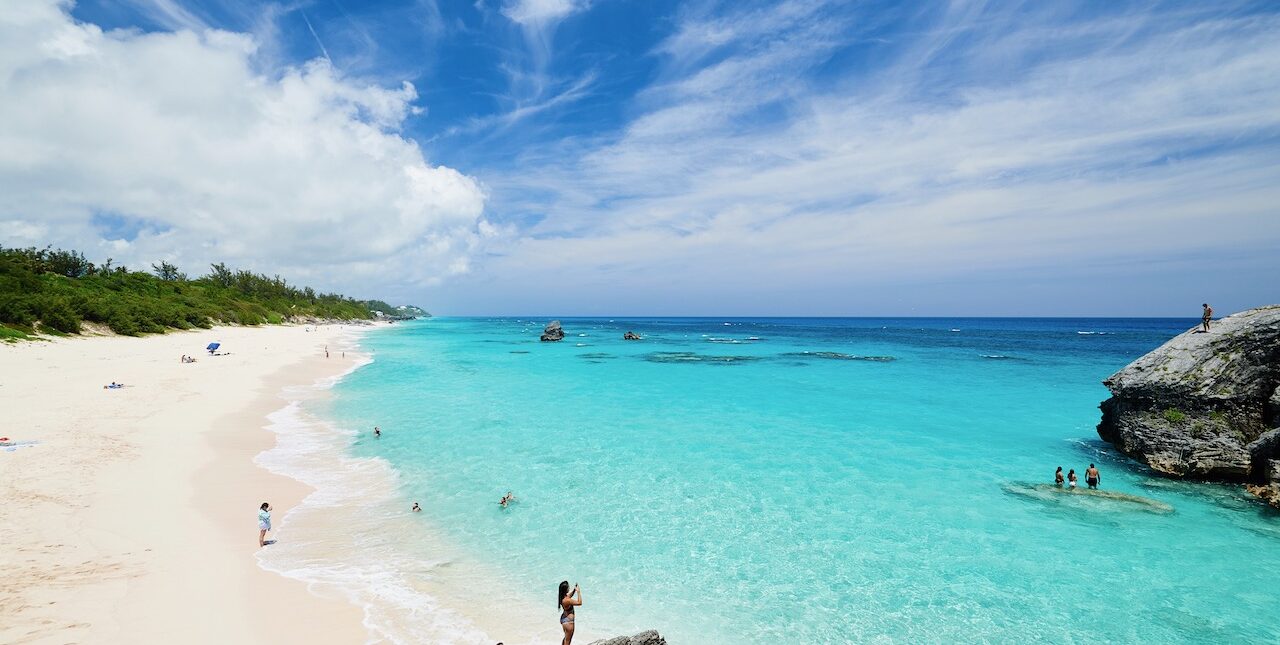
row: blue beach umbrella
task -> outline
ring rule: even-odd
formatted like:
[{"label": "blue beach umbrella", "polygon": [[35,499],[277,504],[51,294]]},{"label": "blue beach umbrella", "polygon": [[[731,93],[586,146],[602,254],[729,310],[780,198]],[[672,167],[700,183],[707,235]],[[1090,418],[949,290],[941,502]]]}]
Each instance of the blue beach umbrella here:
[{"label": "blue beach umbrella", "polygon": [[220,342],[213,342],[208,345],[206,349],[211,353],[217,350],[220,346]]}]

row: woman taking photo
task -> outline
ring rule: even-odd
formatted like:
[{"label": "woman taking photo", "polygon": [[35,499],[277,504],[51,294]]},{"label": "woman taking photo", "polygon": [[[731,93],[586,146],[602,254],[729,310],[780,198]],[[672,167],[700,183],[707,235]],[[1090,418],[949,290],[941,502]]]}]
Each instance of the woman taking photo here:
[{"label": "woman taking photo", "polygon": [[562,641],[562,645],[570,645],[573,637],[575,626],[574,622],[575,618],[574,607],[582,605],[582,595],[576,583],[570,592],[568,581],[561,581],[558,590],[558,605],[562,612],[560,620],[565,635]]}]

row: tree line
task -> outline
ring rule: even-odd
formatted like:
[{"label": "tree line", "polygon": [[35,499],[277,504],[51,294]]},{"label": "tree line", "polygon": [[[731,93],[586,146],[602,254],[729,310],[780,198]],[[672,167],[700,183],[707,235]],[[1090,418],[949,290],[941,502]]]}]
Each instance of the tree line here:
[{"label": "tree line", "polygon": [[251,325],[276,324],[309,317],[327,319],[371,319],[371,302],[388,307],[382,301],[361,301],[334,293],[318,293],[309,287],[295,287],[280,277],[230,269],[223,263],[212,264],[208,274],[193,279],[166,261],[151,265],[151,271],[134,271],[109,259],[99,265],[87,260],[82,252],[47,248],[0,248],[0,337],[22,337],[35,332],[78,334],[85,322],[105,325],[116,333],[126,335],[163,332],[168,329],[208,328],[216,323]]}]

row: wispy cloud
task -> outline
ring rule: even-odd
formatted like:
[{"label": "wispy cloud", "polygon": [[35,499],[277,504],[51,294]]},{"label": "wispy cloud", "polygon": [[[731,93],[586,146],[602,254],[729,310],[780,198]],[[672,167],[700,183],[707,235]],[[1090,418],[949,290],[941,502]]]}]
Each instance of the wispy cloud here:
[{"label": "wispy cloud", "polygon": [[509,49],[509,54],[502,68],[507,75],[508,85],[506,94],[498,97],[502,107],[500,112],[472,118],[465,124],[448,129],[441,136],[476,133],[492,126],[502,130],[528,117],[582,98],[595,80],[595,73],[591,72],[569,79],[557,78],[549,72],[553,54],[553,40],[557,26],[565,19],[588,8],[587,0],[507,0],[501,5],[500,14],[521,28],[522,47]]},{"label": "wispy cloud", "polygon": [[196,14],[174,0],[129,0],[127,1],[159,24],[174,30],[183,29],[194,31],[200,31],[208,28],[208,23]]},{"label": "wispy cloud", "polygon": [[[960,272],[1018,272],[1055,264],[1074,272],[1073,265],[1188,256],[1211,251],[1256,255],[1280,244],[1280,222],[1269,213],[1280,197],[1280,113],[1271,108],[1280,101],[1280,17],[1229,11],[1125,12],[1066,20],[1053,9],[989,10],[969,2],[898,33],[875,68],[838,82],[821,85],[814,75],[854,39],[874,38],[862,17],[813,1],[712,15],[689,15],[656,51],[669,59],[658,81],[637,98],[644,109],[614,136],[582,138],[526,152],[512,171],[486,177],[499,212],[542,213],[525,237],[489,264],[501,298],[513,298],[572,269],[577,289],[592,290],[591,280],[638,295],[689,276],[743,288],[742,296],[786,293],[796,285],[822,285],[825,292],[868,290]],[[581,292],[550,297],[569,306],[583,298]]]},{"label": "wispy cloud", "polygon": [[332,64],[332,60],[327,49],[317,33],[310,20],[304,11],[298,10],[306,26],[317,45],[325,60]]},{"label": "wispy cloud", "polygon": [[589,72],[558,93],[531,103],[518,103],[507,111],[480,117],[472,117],[465,124],[449,128],[441,135],[446,137],[484,133],[488,136],[500,135],[523,120],[575,101],[587,95],[597,76],[594,72]]}]

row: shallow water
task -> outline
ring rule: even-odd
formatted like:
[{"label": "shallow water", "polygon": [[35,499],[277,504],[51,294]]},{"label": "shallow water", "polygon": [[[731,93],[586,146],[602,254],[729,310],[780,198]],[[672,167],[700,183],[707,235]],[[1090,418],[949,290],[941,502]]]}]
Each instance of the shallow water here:
[{"label": "shallow water", "polygon": [[[559,579],[581,582],[586,600],[578,622],[599,634],[658,628],[674,643],[977,641],[1276,642],[1280,632],[1273,594],[1280,576],[1280,517],[1227,488],[1161,483],[1096,440],[1097,404],[1108,395],[1099,381],[1196,320],[970,319],[564,320],[565,342],[538,343],[543,319],[431,319],[368,335],[363,342],[376,359],[337,385],[330,401],[310,406],[351,443],[350,464],[390,464],[394,485],[371,502],[362,534],[393,534],[361,545],[370,565],[416,562],[405,578],[422,594],[469,594],[472,603],[501,598],[522,621],[546,621],[541,640],[559,640],[553,593]],[[1081,495],[1066,501],[1010,492],[1010,486],[1051,481],[1055,465],[1082,473],[1091,461],[1101,467],[1104,489],[1152,500],[1172,513]],[[386,635],[430,620],[436,605],[423,600],[420,609],[382,617]],[[483,563],[486,572],[463,576],[474,588],[450,589],[447,563]],[[417,631],[416,639],[482,640],[449,613],[450,632]],[[508,510],[495,504],[507,489],[519,498]],[[425,512],[408,521],[402,511],[419,501]],[[644,335],[643,341],[622,341],[627,329]],[[366,570],[346,584],[382,576]],[[385,434],[378,441],[367,432],[377,423]]]}]

